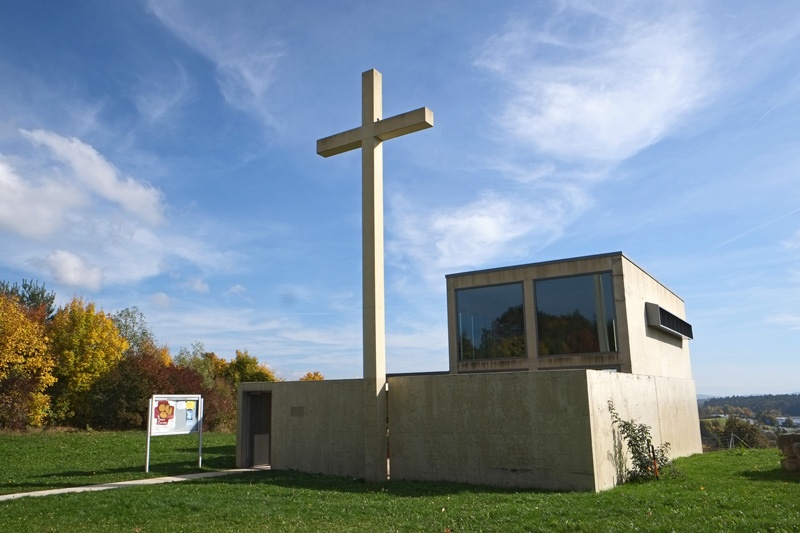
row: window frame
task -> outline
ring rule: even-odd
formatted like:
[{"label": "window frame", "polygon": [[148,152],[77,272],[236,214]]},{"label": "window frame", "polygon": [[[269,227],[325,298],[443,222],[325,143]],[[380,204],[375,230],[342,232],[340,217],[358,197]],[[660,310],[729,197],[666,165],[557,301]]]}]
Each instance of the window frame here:
[{"label": "window frame", "polygon": [[[456,340],[456,361],[460,362],[479,361],[514,360],[528,359],[529,355],[529,348],[527,340],[525,284],[522,280],[509,282],[481,285],[460,288],[454,290],[455,308],[455,318],[456,322],[455,326]],[[523,346],[521,354],[512,356],[497,356],[465,358],[463,355],[462,319],[459,298],[459,294],[468,291],[483,290],[500,287],[509,287],[514,286],[518,287],[519,291],[520,300],[518,305],[521,311],[521,318],[519,338],[522,340]],[[473,345],[473,354],[478,351],[474,343],[474,338],[469,338]],[[490,320],[490,323],[503,315],[494,315]],[[508,307],[505,312],[517,306]],[[486,330],[485,326],[481,331]]]},{"label": "window frame", "polygon": [[[532,279],[532,303],[535,327],[535,341],[533,349],[537,358],[556,357],[564,357],[601,354],[620,354],[620,344],[616,304],[614,293],[615,283],[613,270],[605,270]],[[604,307],[603,311],[606,316],[606,322],[610,321],[607,314],[612,314],[610,319],[612,328],[607,334],[610,349],[613,341],[613,349],[593,351],[580,351],[561,353],[551,353],[542,355],[540,347],[542,340],[542,325],[540,321],[539,292],[536,286],[541,282],[581,278],[590,278],[594,276],[601,276],[601,283],[604,275],[608,276],[610,292],[610,308],[604,308],[609,296],[605,294],[602,300]],[[600,336],[597,332],[597,324],[595,323],[594,331],[599,349],[601,346]],[[598,313],[595,300],[594,314],[596,322]],[[587,318],[576,308],[582,317]],[[596,294],[592,297],[597,298]]]}]

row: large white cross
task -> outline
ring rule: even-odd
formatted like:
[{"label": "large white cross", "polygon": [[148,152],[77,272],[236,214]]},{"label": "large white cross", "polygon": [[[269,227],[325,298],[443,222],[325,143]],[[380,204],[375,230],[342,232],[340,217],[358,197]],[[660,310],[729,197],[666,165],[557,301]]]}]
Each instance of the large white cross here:
[{"label": "large white cross", "polygon": [[382,141],[432,127],[434,115],[430,109],[422,108],[382,120],[382,78],[379,72],[373,69],[362,73],[362,126],[317,141],[317,153],[325,158],[358,148],[362,148],[362,196],[363,312],[363,356],[365,395],[364,411],[365,451],[365,481],[380,482],[387,479],[387,445],[386,426],[387,414],[386,391],[384,277],[383,210],[383,162]]}]

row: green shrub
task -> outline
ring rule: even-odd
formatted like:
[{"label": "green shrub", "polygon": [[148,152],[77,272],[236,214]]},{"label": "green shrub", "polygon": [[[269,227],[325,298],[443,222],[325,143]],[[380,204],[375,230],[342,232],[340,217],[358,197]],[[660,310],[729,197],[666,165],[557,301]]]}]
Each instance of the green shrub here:
[{"label": "green shrub", "polygon": [[[634,420],[624,420],[620,418],[614,407],[613,401],[609,400],[608,404],[613,423],[617,428],[624,440],[631,456],[632,467],[625,471],[623,467],[617,467],[621,476],[620,482],[631,481],[640,481],[658,479],[660,470],[664,472],[670,470],[675,474],[669,455],[670,444],[666,442],[657,447],[652,444],[651,428],[645,424],[638,423]],[[618,465],[622,463],[621,450],[617,450],[618,458]]]},{"label": "green shrub", "polygon": [[766,448],[771,446],[770,441],[757,425],[736,416],[730,416],[727,420],[725,425],[723,438],[732,440],[738,445],[742,444],[752,448]]}]

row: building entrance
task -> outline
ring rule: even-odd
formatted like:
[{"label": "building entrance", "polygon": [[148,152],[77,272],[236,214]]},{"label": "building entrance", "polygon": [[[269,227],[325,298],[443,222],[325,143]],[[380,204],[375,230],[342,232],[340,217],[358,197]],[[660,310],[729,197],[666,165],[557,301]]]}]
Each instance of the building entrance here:
[{"label": "building entrance", "polygon": [[268,392],[254,393],[255,392],[248,393],[249,401],[249,418],[250,436],[248,462],[252,467],[270,465],[271,459],[271,415],[272,393]]}]

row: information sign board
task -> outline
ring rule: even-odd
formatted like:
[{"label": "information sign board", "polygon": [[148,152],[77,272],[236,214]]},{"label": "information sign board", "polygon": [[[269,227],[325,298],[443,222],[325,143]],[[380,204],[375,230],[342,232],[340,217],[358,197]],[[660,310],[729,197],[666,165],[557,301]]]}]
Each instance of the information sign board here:
[{"label": "information sign board", "polygon": [[155,395],[149,400],[148,417],[148,431],[145,472],[149,472],[150,438],[154,436],[160,436],[181,435],[193,433],[198,433],[198,467],[202,467],[202,436],[203,400],[200,395],[176,395]]},{"label": "information sign board", "polygon": [[150,414],[152,419],[150,425],[152,436],[171,435],[177,435],[198,432],[200,416],[199,409],[201,400],[200,396],[157,395],[152,398],[154,406]]}]

